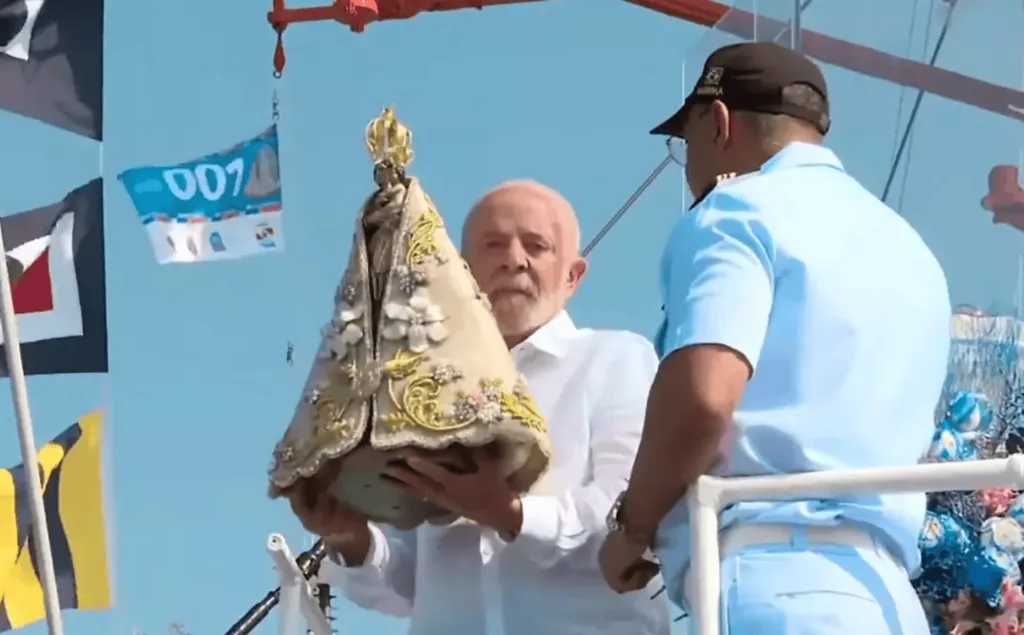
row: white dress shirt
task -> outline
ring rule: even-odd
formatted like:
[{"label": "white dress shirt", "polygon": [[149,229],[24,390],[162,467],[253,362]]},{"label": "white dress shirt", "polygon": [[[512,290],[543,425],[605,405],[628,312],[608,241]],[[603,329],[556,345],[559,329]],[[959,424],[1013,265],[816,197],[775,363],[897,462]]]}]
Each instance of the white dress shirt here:
[{"label": "white dress shirt", "polygon": [[671,631],[665,598],[650,599],[662,585],[659,577],[646,590],[619,596],[607,587],[597,565],[597,551],[606,532],[606,517],[616,496],[626,487],[641,435],[647,397],[658,363],[653,347],[644,337],[629,332],[578,329],[564,311],[511,352],[548,423],[554,451],[552,466],[535,493],[522,498],[523,522],[519,537],[506,544],[493,531],[468,522],[447,526],[423,526],[409,533],[372,525],[372,552],[362,567],[347,569],[325,559],[320,579],[340,587],[353,602],[365,608],[411,619],[409,635],[666,635]]}]

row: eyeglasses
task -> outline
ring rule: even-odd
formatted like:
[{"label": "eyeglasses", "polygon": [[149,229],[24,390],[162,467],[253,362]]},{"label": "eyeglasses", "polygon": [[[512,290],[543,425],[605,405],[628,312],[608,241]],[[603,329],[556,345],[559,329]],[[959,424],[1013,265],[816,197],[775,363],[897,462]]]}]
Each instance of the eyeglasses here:
[{"label": "eyeglasses", "polygon": [[[686,151],[687,143],[684,138],[676,136],[672,136],[667,139],[666,144],[669,156],[673,162],[680,166],[685,167],[686,163]],[[706,117],[712,112],[710,108],[701,106],[689,114],[689,120],[683,128],[692,126],[693,122],[701,120]]]},{"label": "eyeglasses", "polygon": [[684,139],[677,137],[669,137],[666,141],[667,152],[673,162],[680,166],[685,166],[686,162],[686,142]]}]

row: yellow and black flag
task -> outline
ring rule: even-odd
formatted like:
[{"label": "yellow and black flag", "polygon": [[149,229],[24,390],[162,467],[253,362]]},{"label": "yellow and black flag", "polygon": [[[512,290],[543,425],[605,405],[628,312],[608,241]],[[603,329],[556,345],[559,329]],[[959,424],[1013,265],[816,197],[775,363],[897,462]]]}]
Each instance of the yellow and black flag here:
[{"label": "yellow and black flag", "polygon": [[[85,416],[38,451],[38,463],[61,609],[102,609],[111,607],[111,588],[108,563],[101,474],[101,443],[102,421],[100,413],[96,412]],[[0,471],[0,632],[23,626],[45,618],[42,586],[33,556],[35,549],[32,534],[26,478],[31,477],[22,465]]]}]

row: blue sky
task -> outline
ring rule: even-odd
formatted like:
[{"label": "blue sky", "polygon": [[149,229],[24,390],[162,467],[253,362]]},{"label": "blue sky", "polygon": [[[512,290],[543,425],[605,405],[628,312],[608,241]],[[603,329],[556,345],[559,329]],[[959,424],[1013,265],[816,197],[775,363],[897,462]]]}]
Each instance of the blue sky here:
[{"label": "blue sky", "polygon": [[[106,56],[106,215],[111,373],[107,376],[41,377],[28,382],[40,444],[93,407],[110,412],[114,545],[118,606],[113,612],[66,614],[67,632],[162,635],[170,621],[183,622],[195,635],[220,633],[275,583],[264,546],[268,532],[281,531],[298,547],[305,539],[284,503],[266,500],[265,472],[271,449],[289,419],[345,262],[356,208],[371,189],[370,167],[361,140],[364,124],[384,106],[391,104],[415,132],[416,171],[455,233],[474,198],[506,178],[536,178],[561,190],[577,208],[585,236],[592,236],[664,155],[663,144],[645,131],[675,108],[682,98],[684,66],[693,74],[709,51],[731,39],[617,0],[578,0],[421,16],[410,22],[375,25],[357,36],[334,24],[297,25],[286,33],[288,64],[282,81],[271,80],[274,37],[265,20],[266,3],[240,0],[108,1]],[[1024,235],[1006,226],[993,226],[979,204],[992,165],[1019,162],[1024,133],[1020,123],[930,96],[919,112],[905,180],[901,170],[892,202],[916,225],[945,264],[954,301],[1013,309]],[[186,161],[255,135],[268,125],[275,83],[281,95],[281,154],[287,248],[285,254],[199,266],[160,266],[115,174],[132,166]],[[591,272],[570,309],[580,324],[653,333],[659,317],[655,272],[663,238],[683,204],[681,173],[670,169],[591,256]],[[56,201],[101,170],[98,145],[15,116],[1,114],[4,214]],[[853,173],[877,193],[885,181],[899,125],[907,116],[916,93],[829,67],[835,126],[830,142]],[[1014,87],[1022,86],[1024,13],[997,0],[963,0],[939,65]],[[943,14],[924,0],[815,0],[802,25],[913,58],[926,57],[925,25],[933,11],[932,43]],[[341,631],[403,633],[404,625],[339,603]],[[0,414],[0,461],[19,462],[11,408],[4,404]],[[784,17],[791,0],[759,0],[758,12]],[[295,341],[295,367],[284,364],[287,341]],[[27,635],[46,632],[38,625],[24,629]]]}]

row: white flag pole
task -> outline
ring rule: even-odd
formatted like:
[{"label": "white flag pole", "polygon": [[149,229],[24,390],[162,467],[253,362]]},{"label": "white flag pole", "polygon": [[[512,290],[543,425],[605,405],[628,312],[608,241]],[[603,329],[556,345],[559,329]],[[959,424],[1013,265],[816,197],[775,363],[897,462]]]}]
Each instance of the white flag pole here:
[{"label": "white flag pole", "polygon": [[0,324],[4,339],[4,345],[22,457],[28,489],[33,536],[36,550],[32,555],[40,575],[49,635],[64,635],[53,561],[39,475],[37,452],[32,424],[10,281],[2,230],[0,230]]}]

